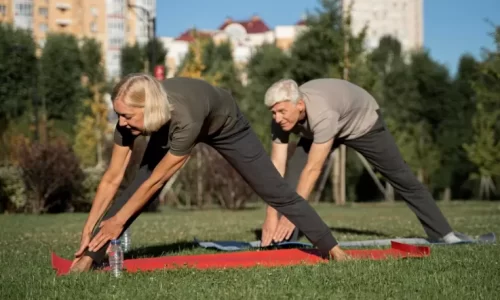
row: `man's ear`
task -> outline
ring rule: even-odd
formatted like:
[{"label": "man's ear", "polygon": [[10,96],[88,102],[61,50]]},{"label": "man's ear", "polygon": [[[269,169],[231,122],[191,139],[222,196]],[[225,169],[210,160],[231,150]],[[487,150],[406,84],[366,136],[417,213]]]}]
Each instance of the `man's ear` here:
[{"label": "man's ear", "polygon": [[300,98],[297,102],[296,107],[300,110],[298,111],[304,112],[306,107],[305,106],[305,102],[301,99]]}]

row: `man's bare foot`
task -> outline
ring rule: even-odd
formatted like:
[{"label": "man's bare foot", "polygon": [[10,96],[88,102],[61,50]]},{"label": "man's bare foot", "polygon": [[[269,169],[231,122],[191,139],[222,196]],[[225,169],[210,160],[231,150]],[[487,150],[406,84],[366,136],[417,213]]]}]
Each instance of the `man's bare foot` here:
[{"label": "man's bare foot", "polygon": [[353,259],[346,253],[345,253],[338,245],[331,249],[329,253],[332,258],[337,261],[344,261]]},{"label": "man's bare foot", "polygon": [[93,261],[91,257],[87,256],[82,256],[78,261],[74,263],[70,269],[70,273],[77,273],[86,272],[90,270]]}]

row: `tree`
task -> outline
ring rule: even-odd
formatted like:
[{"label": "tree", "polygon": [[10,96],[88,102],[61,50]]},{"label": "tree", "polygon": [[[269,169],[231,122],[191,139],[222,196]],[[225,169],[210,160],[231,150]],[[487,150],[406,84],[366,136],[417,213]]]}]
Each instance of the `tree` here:
[{"label": "tree", "polygon": [[84,39],[81,49],[81,53],[83,65],[84,81],[87,96],[83,104],[85,109],[78,115],[78,122],[75,127],[76,135],[75,139],[74,150],[83,165],[90,166],[98,165],[103,167],[103,150],[104,134],[107,128],[107,121],[108,107],[103,98],[104,80],[104,68],[102,64],[101,48],[100,43],[93,39]]},{"label": "tree", "polygon": [[[17,118],[27,111],[30,111],[36,80],[38,73],[35,53],[36,45],[29,31],[16,28],[9,24],[0,24],[0,83],[0,99],[2,99],[2,104],[0,107],[0,120],[12,120]],[[0,134],[1,128],[5,128],[0,123]]]},{"label": "tree", "polygon": [[38,74],[37,59],[35,55],[36,45],[29,31],[16,28],[9,24],[0,24],[0,103],[0,164],[8,162],[9,151],[11,139],[17,136],[30,136],[36,127],[36,119],[33,118],[36,111],[33,109],[37,99],[37,78]]},{"label": "tree", "polygon": [[496,176],[500,176],[500,127],[498,120],[500,119],[500,88],[500,26],[497,26],[493,35],[496,49],[492,51],[484,50],[484,60],[480,66],[480,75],[472,86],[476,94],[476,111],[473,118],[473,142],[464,145],[470,160],[477,166],[478,172],[472,175],[474,179],[480,179],[479,198],[490,198],[490,192],[496,192],[495,184],[492,178]]},{"label": "tree", "polygon": [[[167,51],[164,47],[163,43],[159,39],[155,37],[153,40],[149,40],[144,46],[143,54],[145,55],[144,60],[148,62],[148,69],[150,73],[154,73],[154,67],[157,65],[161,65],[165,66],[165,62]],[[153,66],[150,62],[151,62],[154,56]],[[166,72],[169,70],[165,70],[165,74]]]},{"label": "tree", "polygon": [[243,112],[248,119],[266,150],[270,151],[271,142],[269,133],[272,119],[272,115],[264,103],[264,96],[267,89],[275,82],[289,76],[290,58],[280,49],[274,45],[269,44],[265,44],[255,51],[247,66],[248,84],[245,97],[239,104]]},{"label": "tree", "polygon": [[306,20],[307,29],[298,37],[291,48],[292,66],[290,70],[290,76],[300,84],[313,79],[325,77],[342,77],[344,63],[344,42],[348,42],[349,52],[349,59],[352,63],[352,71],[355,71],[354,64],[363,52],[363,47],[362,47],[366,29],[363,29],[359,34],[355,35],[351,32],[349,28],[344,26],[344,21],[341,6],[343,1],[335,0],[320,0],[321,8],[316,9],[316,15],[309,14]]},{"label": "tree", "polygon": [[144,58],[143,51],[137,43],[133,45],[128,45],[124,46],[121,50],[120,65],[121,63],[121,76],[125,76],[129,74],[134,73],[144,72],[145,69],[144,64]]},{"label": "tree", "polygon": [[56,128],[62,130],[69,136],[73,136],[73,126],[77,121],[77,114],[81,110],[83,91],[81,82],[82,78],[82,64],[78,42],[75,36],[62,33],[49,33],[40,60],[40,65],[41,71],[40,76],[41,94],[45,105],[45,119],[50,120],[58,121],[55,125]]}]

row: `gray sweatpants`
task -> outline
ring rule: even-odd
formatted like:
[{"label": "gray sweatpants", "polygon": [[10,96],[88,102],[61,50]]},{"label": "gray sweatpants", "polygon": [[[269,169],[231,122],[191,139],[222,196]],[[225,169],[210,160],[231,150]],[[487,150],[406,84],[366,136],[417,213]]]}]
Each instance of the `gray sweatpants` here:
[{"label": "gray sweatpants", "polygon": [[[429,238],[433,239],[437,239],[441,238],[452,231],[451,227],[443,215],[429,191],[416,177],[411,170],[402,157],[395,141],[384,122],[383,117],[379,111],[379,117],[377,121],[369,132],[363,136],[352,140],[339,140],[335,141],[332,151],[342,144],[355,150],[365,157],[390,183],[417,216]],[[290,159],[285,174],[285,179],[292,187],[296,187],[301,173],[306,164],[308,155],[312,142],[311,140],[301,138],[294,153]],[[298,236],[297,228],[289,240],[297,240]]]},{"label": "gray sweatpants", "polygon": [[[329,228],[310,205],[290,186],[286,182],[277,170],[245,117],[240,113],[235,125],[203,141],[219,152],[239,173],[254,191],[268,204],[284,215],[315,245],[325,253],[335,246],[337,242]],[[115,215],[137,189],[150,175],[155,167],[168,150],[160,148],[167,136],[168,129],[152,134],[139,169],[134,180],[112,204],[102,219],[105,220]],[[102,262],[109,242],[96,252],[87,251],[86,255],[91,256],[96,263]],[[129,220],[125,226],[124,230],[133,222],[140,213]],[[98,234],[98,225],[93,235]],[[157,194],[148,201],[153,201]]]}]

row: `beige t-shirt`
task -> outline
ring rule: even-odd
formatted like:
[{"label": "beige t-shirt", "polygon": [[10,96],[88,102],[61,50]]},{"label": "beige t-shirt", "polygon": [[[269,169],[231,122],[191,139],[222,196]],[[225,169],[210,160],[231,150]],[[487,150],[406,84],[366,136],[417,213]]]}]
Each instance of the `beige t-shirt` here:
[{"label": "beige t-shirt", "polygon": [[290,133],[297,134],[306,139],[312,139],[314,143],[324,143],[333,138],[355,139],[367,133],[375,123],[378,117],[377,110],[379,106],[374,98],[365,90],[345,80],[325,78],[326,79],[318,79],[307,82],[299,87],[300,91],[304,94],[304,100],[306,108],[306,117],[303,121],[299,121],[291,131],[285,132],[273,119],[271,128],[272,136],[272,140],[277,143],[288,143]]}]

